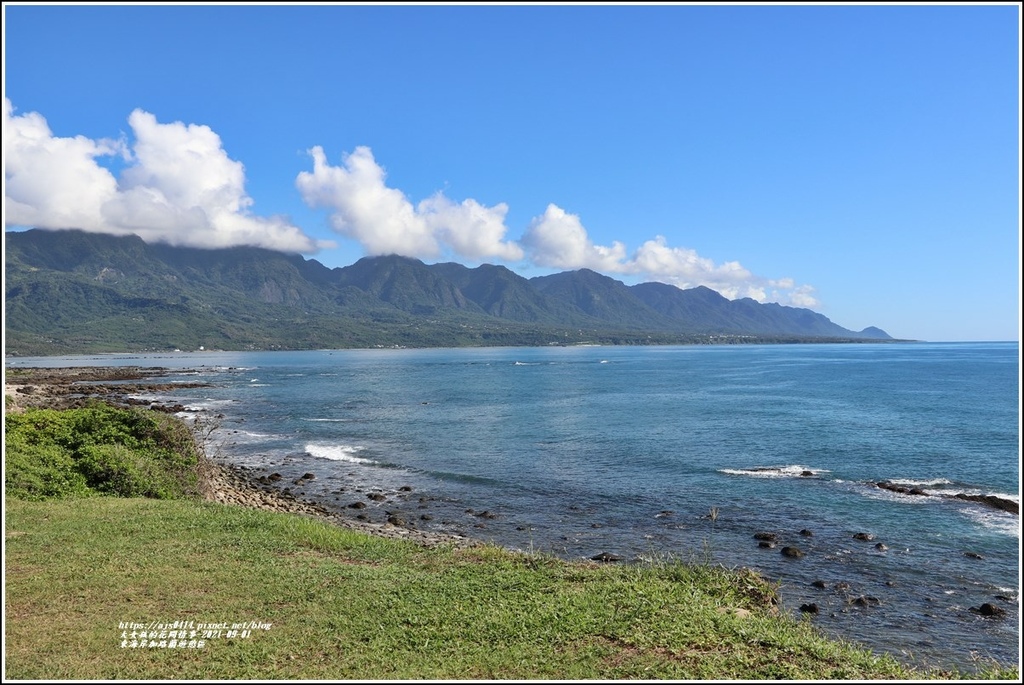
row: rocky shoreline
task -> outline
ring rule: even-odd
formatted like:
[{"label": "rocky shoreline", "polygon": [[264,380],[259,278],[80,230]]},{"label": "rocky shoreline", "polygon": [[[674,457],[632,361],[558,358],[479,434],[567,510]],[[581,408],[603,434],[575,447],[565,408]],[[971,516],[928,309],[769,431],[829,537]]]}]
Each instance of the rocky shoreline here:
[{"label": "rocky shoreline", "polygon": [[[144,406],[153,410],[175,413],[188,410],[180,404],[139,399],[139,395],[150,395],[176,389],[209,386],[206,382],[166,383],[153,380],[166,374],[166,369],[155,367],[72,367],[68,368],[33,368],[5,370],[5,388],[6,410],[16,412],[31,408],[66,409],[84,406],[91,401],[99,400],[118,406]],[[261,475],[245,467],[206,459],[199,467],[199,491],[204,500],[256,509],[309,516],[346,528],[381,537],[409,540],[427,547],[446,545],[465,547],[476,545],[477,541],[459,535],[417,530],[404,524],[404,520],[393,518],[387,523],[377,523],[343,516],[316,503],[298,498],[288,488],[277,490],[275,475]],[[308,480],[315,478],[314,474],[306,474]]]}]

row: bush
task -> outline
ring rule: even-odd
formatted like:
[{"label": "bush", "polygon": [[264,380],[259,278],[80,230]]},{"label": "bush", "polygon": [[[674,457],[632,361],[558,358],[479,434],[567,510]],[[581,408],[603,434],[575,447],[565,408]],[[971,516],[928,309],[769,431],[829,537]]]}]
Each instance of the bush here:
[{"label": "bush", "polygon": [[194,494],[200,455],[188,426],[176,418],[148,410],[135,408],[128,409],[97,403],[87,407],[67,410],[31,409],[21,414],[8,414],[5,418],[5,491],[7,495],[27,499],[42,499],[85,496],[98,494],[128,497],[174,498]]}]

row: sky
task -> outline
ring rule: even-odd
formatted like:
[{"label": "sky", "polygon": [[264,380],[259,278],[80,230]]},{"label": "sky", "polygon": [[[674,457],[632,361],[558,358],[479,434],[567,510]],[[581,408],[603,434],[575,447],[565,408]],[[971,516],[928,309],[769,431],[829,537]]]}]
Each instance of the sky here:
[{"label": "sky", "polygon": [[657,281],[812,309],[853,331],[876,325],[897,338],[936,341],[1020,340],[1021,265],[1020,7],[1015,3],[945,5],[429,4],[72,5],[4,3],[4,213],[6,230],[76,228],[209,249],[244,244],[301,254],[334,269],[366,256],[396,253],[433,263],[502,264],[526,278],[586,267],[630,284]]}]

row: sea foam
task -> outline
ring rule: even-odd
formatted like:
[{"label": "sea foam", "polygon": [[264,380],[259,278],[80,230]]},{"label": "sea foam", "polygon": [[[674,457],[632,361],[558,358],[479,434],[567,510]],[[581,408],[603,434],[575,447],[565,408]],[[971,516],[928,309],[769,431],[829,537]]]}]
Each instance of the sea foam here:
[{"label": "sea foam", "polygon": [[785,478],[818,476],[823,473],[828,473],[829,471],[825,469],[817,469],[802,465],[784,465],[780,466],[754,467],[735,469],[720,469],[719,472],[734,475],[738,475],[762,478]]},{"label": "sea foam", "polygon": [[318,458],[322,458],[334,461],[340,461],[354,463],[371,464],[376,463],[372,460],[354,456],[364,448],[360,446],[329,444],[331,445],[316,444],[307,444],[304,449],[306,453]]}]

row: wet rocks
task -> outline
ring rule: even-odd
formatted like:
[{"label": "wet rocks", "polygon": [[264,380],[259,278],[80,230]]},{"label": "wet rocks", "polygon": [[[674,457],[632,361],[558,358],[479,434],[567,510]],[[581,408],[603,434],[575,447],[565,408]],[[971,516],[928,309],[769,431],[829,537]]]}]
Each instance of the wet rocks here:
[{"label": "wet rocks", "polygon": [[404,518],[397,514],[390,514],[386,519],[388,524],[395,526],[406,526],[407,524]]},{"label": "wet rocks", "polygon": [[799,612],[815,614],[819,613],[819,606],[815,603],[804,603],[799,608]]},{"label": "wet rocks", "polygon": [[876,597],[862,595],[848,601],[849,604],[860,607],[876,606],[880,604],[880,600]]},{"label": "wet rocks", "polygon": [[593,556],[589,558],[594,561],[605,562],[612,562],[619,561],[623,558],[619,555],[614,554],[607,552],[603,552]]},{"label": "wet rocks", "polygon": [[986,617],[998,618],[1005,617],[1007,612],[999,606],[989,603],[984,603],[979,607],[971,607],[970,611]]},{"label": "wet rocks", "polygon": [[409,540],[428,547],[440,545],[453,545],[457,547],[468,547],[479,543],[461,535],[421,531],[408,524],[399,512],[387,512],[388,520],[385,524],[372,522],[369,515],[358,510],[366,510],[367,504],[361,500],[351,503],[345,507],[360,512],[350,519],[340,512],[329,510],[317,504],[298,499],[293,495],[259,487],[257,478],[242,467],[206,462],[202,476],[203,490],[207,499],[223,503],[279,512],[311,516],[332,524],[377,536]]},{"label": "wet rocks", "polygon": [[786,546],[781,549],[781,554],[786,557],[791,558],[801,558],[805,556],[804,552],[798,548],[794,546]]},{"label": "wet rocks", "polygon": [[968,551],[963,553],[963,556],[974,559],[978,560],[982,560],[985,558],[981,554],[973,552]]},{"label": "wet rocks", "polygon": [[379,502],[388,500],[385,494],[379,493],[369,493],[367,496],[368,499]]},{"label": "wet rocks", "polygon": [[957,499],[984,504],[993,508],[1010,513],[1019,515],[1019,503],[1015,501],[1003,498],[993,495],[972,495],[959,493],[953,496]]},{"label": "wet rocks", "polygon": [[865,541],[869,542],[874,540],[876,538],[873,534],[865,532],[858,532],[853,535],[853,539],[860,541]]},{"label": "wet rocks", "polygon": [[753,535],[755,540],[773,542],[778,542],[778,535],[773,532],[758,532]]}]

